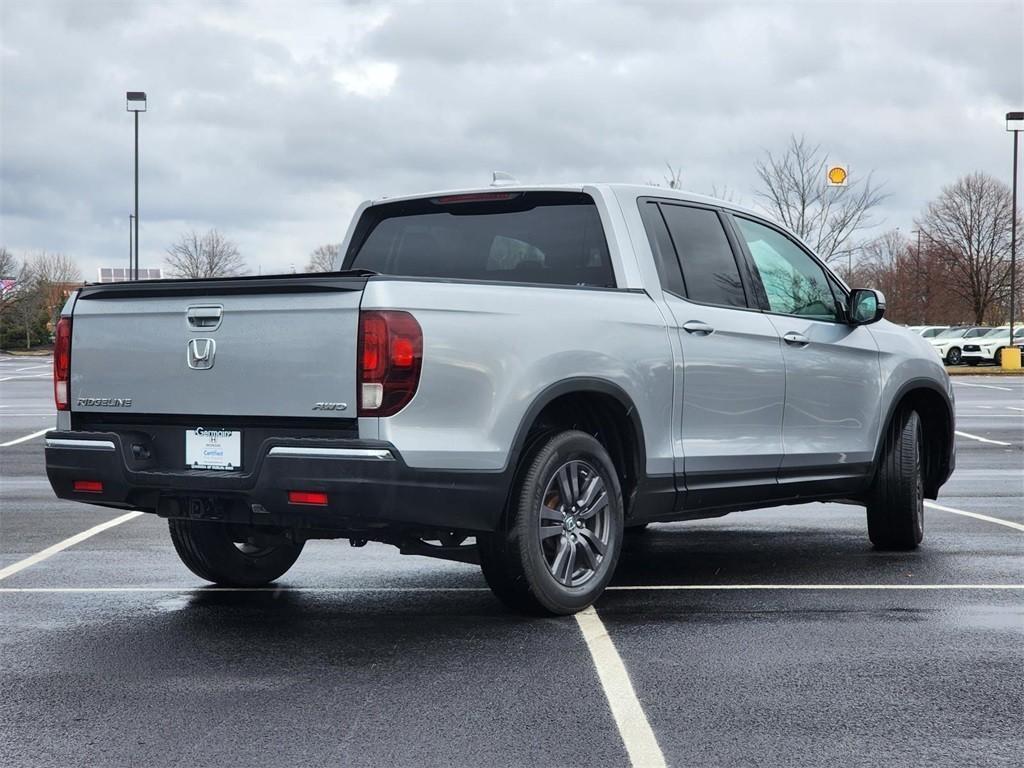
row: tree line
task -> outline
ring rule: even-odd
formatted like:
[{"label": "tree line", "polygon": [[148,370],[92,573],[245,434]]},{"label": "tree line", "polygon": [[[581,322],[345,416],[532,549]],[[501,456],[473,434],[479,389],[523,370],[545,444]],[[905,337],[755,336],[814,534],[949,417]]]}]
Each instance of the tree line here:
[{"label": "tree line", "polygon": [[69,292],[69,286],[81,282],[81,275],[74,261],[64,253],[38,252],[20,260],[7,247],[0,247],[0,348],[21,348],[30,349],[34,346],[49,343],[59,312]]}]

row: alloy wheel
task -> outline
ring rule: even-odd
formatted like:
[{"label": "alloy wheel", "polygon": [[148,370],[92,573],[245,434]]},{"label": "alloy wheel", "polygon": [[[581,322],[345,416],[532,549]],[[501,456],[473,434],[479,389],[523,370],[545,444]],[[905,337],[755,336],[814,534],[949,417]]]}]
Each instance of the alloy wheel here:
[{"label": "alloy wheel", "polygon": [[600,568],[608,551],[611,526],[608,492],[604,480],[593,465],[581,460],[572,460],[565,463],[554,472],[545,489],[539,511],[539,537],[541,549],[550,574],[562,585],[568,587],[579,587],[591,580]]}]

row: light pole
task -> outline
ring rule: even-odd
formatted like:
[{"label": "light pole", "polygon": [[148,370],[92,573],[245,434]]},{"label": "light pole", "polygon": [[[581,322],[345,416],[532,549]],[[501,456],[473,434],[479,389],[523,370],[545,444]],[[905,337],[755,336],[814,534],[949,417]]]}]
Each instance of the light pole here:
[{"label": "light pole", "polygon": [[133,243],[134,221],[135,217],[134,214],[129,214],[129,220],[130,224],[129,231],[129,261],[128,274],[130,280],[131,278],[133,263]]},{"label": "light pole", "polygon": [[1018,141],[1020,132],[1024,129],[1024,112],[1008,112],[1006,116],[1006,130],[1013,133],[1012,209],[1011,236],[1010,287],[1009,319],[1010,331],[1010,348],[1014,348],[1014,333],[1016,278],[1015,272],[1016,250],[1017,200],[1018,156]]},{"label": "light pole", "polygon": [[138,142],[139,112],[146,112],[146,92],[126,92],[127,111],[134,113],[134,135],[135,139],[134,148],[134,234],[134,264],[132,268],[132,279],[138,280],[138,262],[139,256],[138,239],[139,221],[138,198],[138,189],[139,155]]}]

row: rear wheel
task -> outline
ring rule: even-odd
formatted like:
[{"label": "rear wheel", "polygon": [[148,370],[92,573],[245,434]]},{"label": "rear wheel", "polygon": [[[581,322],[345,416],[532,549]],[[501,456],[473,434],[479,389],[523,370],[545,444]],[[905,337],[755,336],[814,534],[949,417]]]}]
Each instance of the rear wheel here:
[{"label": "rear wheel", "polygon": [[958,347],[953,347],[948,350],[945,360],[948,365],[957,365],[961,362],[962,356],[962,350]]},{"label": "rear wheel", "polygon": [[485,578],[497,597],[512,607],[532,613],[566,615],[586,608],[600,596],[613,574],[621,548],[623,532],[623,504],[617,472],[604,447],[590,435],[579,431],[565,431],[546,440],[526,460],[525,469],[516,476],[505,531],[480,538],[480,559]]},{"label": "rear wheel", "polygon": [[906,410],[895,418],[889,427],[874,485],[870,493],[867,506],[868,536],[876,548],[883,550],[907,550],[916,548],[923,539],[924,516],[923,469],[923,436],[920,419],[916,411]]},{"label": "rear wheel", "polygon": [[268,584],[286,573],[295,562],[302,550],[303,544],[297,544],[281,535],[263,533],[253,528],[240,528],[221,523],[182,519],[170,519],[169,525],[172,541],[181,560],[196,576],[219,585],[237,587],[254,587]]}]

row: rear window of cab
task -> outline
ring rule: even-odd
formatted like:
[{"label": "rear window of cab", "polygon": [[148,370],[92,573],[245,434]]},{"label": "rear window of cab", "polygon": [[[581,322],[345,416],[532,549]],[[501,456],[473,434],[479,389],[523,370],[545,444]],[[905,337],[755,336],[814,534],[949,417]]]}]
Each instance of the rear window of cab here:
[{"label": "rear window of cab", "polygon": [[509,191],[454,195],[382,204],[367,209],[360,220],[346,256],[345,269],[368,269],[385,275],[612,288],[616,285],[605,236],[595,202],[588,194],[567,192],[517,192]]}]

